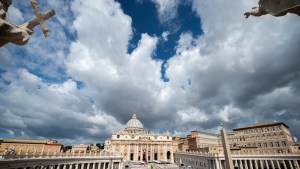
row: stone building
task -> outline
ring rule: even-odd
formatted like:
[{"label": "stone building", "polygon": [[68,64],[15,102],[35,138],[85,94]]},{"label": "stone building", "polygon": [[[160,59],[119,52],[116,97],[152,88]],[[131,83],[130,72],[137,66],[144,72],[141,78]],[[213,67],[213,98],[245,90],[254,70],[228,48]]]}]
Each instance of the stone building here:
[{"label": "stone building", "polygon": [[292,151],[292,146],[294,143],[293,139],[289,130],[288,126],[282,122],[264,122],[266,123],[261,123],[248,125],[233,129],[234,134],[237,139],[236,147],[257,147],[257,151],[262,152],[268,152],[287,153],[291,153]]},{"label": "stone building", "polygon": [[173,146],[173,152],[175,152],[179,151],[178,147],[179,148],[178,144],[179,146],[179,141],[181,138],[178,134],[176,137],[175,135],[172,139],[173,144],[172,142]]},{"label": "stone building", "polygon": [[151,161],[155,160],[168,161],[173,162],[173,149],[172,136],[170,132],[166,132],[162,134],[156,134],[151,131],[147,131],[143,129],[143,125],[137,118],[136,114],[133,114],[132,118],[128,121],[124,129],[121,129],[113,132],[111,138],[105,141],[105,150],[120,153],[125,161]]},{"label": "stone building", "polygon": [[178,150],[181,151],[189,151],[188,142],[188,141],[190,137],[188,134],[188,137],[185,138],[183,137],[178,140]]},{"label": "stone building", "polygon": [[87,151],[89,146],[91,145],[88,144],[76,144],[72,146],[72,152],[76,153],[81,152],[86,152]]},{"label": "stone building", "polygon": [[36,140],[18,139],[0,139],[0,152],[3,152],[6,148],[15,150],[15,152],[19,152],[21,150],[22,152],[26,152],[28,149],[28,153],[34,153],[35,150],[37,154],[43,151],[45,152],[49,150],[49,151],[54,152],[52,151],[60,152],[62,148],[62,145],[60,144],[55,140],[49,139],[51,140]]},{"label": "stone building", "polygon": [[[289,131],[289,127],[285,124],[281,122],[267,122],[265,123],[260,123],[243,126],[233,129],[233,132],[227,133],[228,141],[230,145],[231,152],[236,153],[250,153],[254,152],[265,153],[269,152],[284,153],[299,153],[299,147],[295,144]],[[222,143],[220,134],[216,134],[196,131],[192,131],[187,137],[179,139],[178,150],[181,151],[197,151],[213,153],[223,153]]]}]

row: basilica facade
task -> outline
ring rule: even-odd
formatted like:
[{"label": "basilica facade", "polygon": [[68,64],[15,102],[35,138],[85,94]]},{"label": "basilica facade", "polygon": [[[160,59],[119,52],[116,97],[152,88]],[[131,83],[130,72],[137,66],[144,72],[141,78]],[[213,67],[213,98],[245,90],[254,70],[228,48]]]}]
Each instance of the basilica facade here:
[{"label": "basilica facade", "polygon": [[173,155],[172,137],[171,133],[167,131],[162,134],[158,134],[148,130],[144,130],[143,125],[137,117],[135,112],[130,120],[129,120],[124,128],[113,132],[111,138],[105,141],[105,149],[108,151],[120,153],[123,157],[124,161],[144,161],[144,162],[157,160],[160,161],[165,161],[174,162]]}]

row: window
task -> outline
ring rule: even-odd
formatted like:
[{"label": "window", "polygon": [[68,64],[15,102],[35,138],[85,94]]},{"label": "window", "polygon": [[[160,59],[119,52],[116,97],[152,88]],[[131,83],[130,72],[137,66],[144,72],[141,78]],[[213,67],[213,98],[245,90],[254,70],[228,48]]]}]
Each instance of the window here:
[{"label": "window", "polygon": [[285,141],[283,141],[282,144],[283,146],[287,146],[287,145]]},{"label": "window", "polygon": [[269,143],[270,147],[273,147],[273,142],[271,142]]},{"label": "window", "polygon": [[120,138],[120,135],[117,135],[117,138]]},{"label": "window", "polygon": [[275,142],[276,147],[279,147],[279,142]]}]

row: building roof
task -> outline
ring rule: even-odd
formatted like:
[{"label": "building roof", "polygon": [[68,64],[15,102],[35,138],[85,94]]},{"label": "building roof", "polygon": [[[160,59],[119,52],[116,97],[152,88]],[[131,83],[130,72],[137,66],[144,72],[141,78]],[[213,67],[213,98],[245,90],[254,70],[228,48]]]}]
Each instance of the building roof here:
[{"label": "building roof", "polygon": [[128,121],[126,125],[126,129],[131,128],[143,129],[143,125],[142,124],[140,121],[141,120],[138,120],[136,115],[135,112],[132,116],[132,118]]},{"label": "building roof", "polygon": [[264,123],[249,124],[251,125],[242,126],[238,128],[234,128],[233,130],[240,130],[253,128],[262,127],[272,126],[279,125],[283,125],[288,128],[289,128],[287,125],[282,122],[262,122]]},{"label": "building roof", "polygon": [[0,142],[5,143],[20,143],[25,144],[23,143],[32,144],[46,144],[48,140],[35,140],[19,139],[4,139],[0,141]]}]

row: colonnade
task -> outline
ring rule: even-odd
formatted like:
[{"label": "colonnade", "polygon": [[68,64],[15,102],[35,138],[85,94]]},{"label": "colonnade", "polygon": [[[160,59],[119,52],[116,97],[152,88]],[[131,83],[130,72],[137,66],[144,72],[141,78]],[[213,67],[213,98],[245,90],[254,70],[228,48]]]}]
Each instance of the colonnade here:
[{"label": "colonnade", "polygon": [[[297,160],[293,159],[267,159],[263,158],[261,159],[233,159],[233,163],[235,168],[238,169],[300,169],[299,166],[300,159]],[[226,169],[225,164],[225,160],[215,160],[215,165],[212,166],[212,169]]]},{"label": "colonnade", "polygon": [[121,169],[121,163],[117,162],[113,163],[107,162],[94,162],[92,163],[78,163],[68,164],[64,164],[46,165],[48,164],[43,165],[28,167],[24,167],[24,169]]},{"label": "colonnade", "polygon": [[20,159],[1,159],[0,162],[0,169],[121,169],[123,166],[123,157],[121,156],[116,156],[104,157],[98,156],[100,157],[70,157],[42,158],[38,158],[32,159],[34,158]]},{"label": "colonnade", "polygon": [[[235,169],[300,169],[300,154],[296,155],[263,155],[259,156],[251,155],[241,155],[237,156],[237,155],[232,156],[233,163]],[[225,163],[225,159],[224,155],[220,155],[216,154],[212,155],[202,155],[183,153],[175,153],[175,163],[184,166],[189,166],[194,169],[227,169]]]}]

